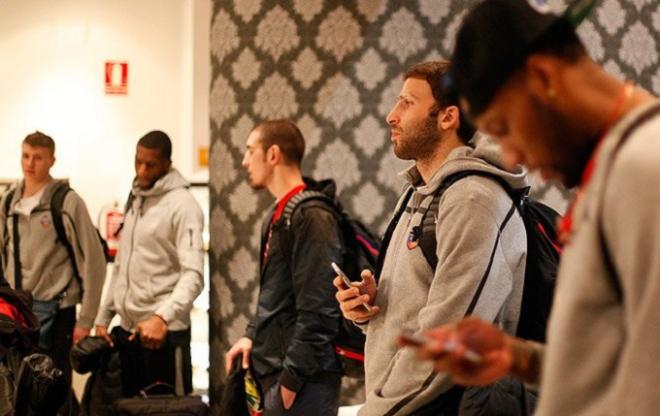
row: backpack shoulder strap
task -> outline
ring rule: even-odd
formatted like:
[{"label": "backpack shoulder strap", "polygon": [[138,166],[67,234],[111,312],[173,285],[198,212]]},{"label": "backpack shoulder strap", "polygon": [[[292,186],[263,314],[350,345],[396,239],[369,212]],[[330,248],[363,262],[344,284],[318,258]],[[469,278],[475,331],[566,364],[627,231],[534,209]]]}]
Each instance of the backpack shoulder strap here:
[{"label": "backpack shoulder strap", "polygon": [[291,240],[292,240],[291,226],[293,218],[299,208],[305,204],[309,205],[313,204],[335,215],[338,221],[342,220],[343,216],[333,199],[321,192],[313,190],[303,190],[295,195],[288,201],[282,213],[281,219],[284,223],[285,232],[281,234],[280,242],[283,252],[287,254],[284,257],[288,263],[292,252]]},{"label": "backpack shoulder strap", "polygon": [[514,201],[520,202],[529,193],[530,187],[528,186],[521,188],[514,188],[502,177],[496,174],[485,171],[477,170],[467,170],[451,175],[445,179],[445,189],[447,188],[457,181],[469,176],[479,176],[488,178],[498,183]]},{"label": "backpack shoulder strap", "polygon": [[[605,236],[603,220],[604,196],[604,191],[603,193],[598,215],[598,234],[600,247],[611,284],[620,302],[624,302],[624,296],[621,282],[618,277],[618,273],[614,262]],[[622,147],[627,141],[634,131],[646,122],[660,114],[660,103],[657,103],[646,110],[632,123],[624,130],[619,141],[616,145],[611,154],[609,162],[610,167],[607,171],[605,180],[608,179],[611,168],[618,153]]]},{"label": "backpack shoulder strap", "polygon": [[81,277],[78,268],[74,250],[72,245],[67,236],[63,221],[63,207],[64,201],[67,195],[73,189],[67,184],[61,184],[56,186],[50,201],[50,209],[53,223],[57,236],[57,241],[64,245],[71,263],[74,274],[74,278],[78,281],[82,293],[83,286]]},{"label": "backpack shoulder strap", "polygon": [[[499,227],[497,235],[484,272],[479,282],[476,293],[473,296],[464,316],[472,314],[479,300],[491,271],[497,248],[500,243],[502,232],[512,217],[518,206],[514,199],[511,207],[508,211]],[[463,171],[450,176],[445,179],[434,193],[433,200],[428,208],[438,210],[440,198],[450,187],[461,179],[472,175],[483,176],[496,179],[501,184],[508,190],[510,188],[507,183],[496,175],[481,171]],[[419,246],[434,272],[438,262],[436,250],[437,248],[437,242],[435,230],[435,226],[433,225],[433,233],[426,233],[433,238],[423,238],[425,235],[422,228],[420,237]],[[427,222],[428,209],[422,219],[421,225],[424,227],[425,221],[428,229],[429,224],[434,224],[433,220]]]},{"label": "backpack shoulder strap", "polygon": [[401,217],[405,211],[414,192],[414,188],[411,184],[407,189],[404,197],[394,215],[390,221],[383,237],[376,266],[376,269],[374,275],[377,282],[383,267],[386,253],[394,231]]},{"label": "backpack shoulder strap", "polygon": [[334,214],[339,214],[339,210],[334,201],[334,200],[322,192],[313,190],[303,190],[292,197],[287,203],[282,213],[282,217],[287,223],[289,225],[295,213],[303,204],[312,201],[318,201],[322,203],[318,206],[329,208]]},{"label": "backpack shoulder strap", "polygon": [[[438,211],[439,207],[439,202],[445,191],[455,183],[464,178],[473,175],[482,173],[478,171],[461,171],[445,178],[433,193],[432,200],[422,217],[421,224],[412,231],[417,234],[419,246],[427,262],[433,271],[436,269],[438,261],[437,254],[437,243],[435,231],[435,215]],[[434,214],[431,216],[428,215],[429,211]]]},{"label": "backpack shoulder strap", "polygon": [[[18,224],[19,222],[18,215],[15,211],[12,217],[12,233],[14,280],[16,289],[22,289],[22,266],[20,258],[20,238],[18,230]],[[3,209],[5,210],[5,220],[4,231],[5,229],[4,241],[8,242],[7,227],[11,205],[15,191],[14,187],[7,196]],[[2,250],[6,250],[5,246]]]},{"label": "backpack shoulder strap", "polygon": [[68,241],[63,222],[63,208],[64,200],[68,192],[72,190],[69,186],[65,184],[57,185],[52,195],[50,203],[50,209],[54,227],[56,231],[58,241],[65,245]]},{"label": "backpack shoulder strap", "polygon": [[[128,195],[125,204],[124,204],[122,220],[120,224],[114,234],[113,237],[117,237],[120,233],[125,225],[126,217],[127,214],[132,207],[135,196],[131,190]],[[106,236],[107,239],[110,236]]]},{"label": "backpack shoulder strap", "polygon": [[[11,188],[5,195],[4,203],[2,209],[3,209],[4,223],[2,239],[3,242],[8,242],[8,234],[7,225],[9,218],[9,212],[11,207],[11,203],[15,194],[16,188]],[[4,250],[4,247],[1,248]]]},{"label": "backpack shoulder strap", "polygon": [[[500,184],[500,185],[514,202],[516,207],[519,208],[523,197],[527,195],[529,187],[518,189],[513,188],[501,177],[495,174],[484,171],[476,170],[465,170],[448,176],[442,182],[433,194],[433,200],[424,214],[420,226],[421,228],[416,231],[419,236],[419,246],[428,263],[434,271],[437,266],[438,261],[436,252],[437,244],[435,233],[435,220],[427,215],[429,211],[434,213],[438,211],[440,198],[451,186],[460,180],[470,176],[479,176],[488,178],[493,180]],[[426,231],[433,228],[433,234]],[[432,234],[432,238],[423,236]]]},{"label": "backpack shoulder strap", "polygon": [[3,209],[4,219],[2,241],[3,245],[0,249],[2,253],[2,256],[0,256],[0,286],[8,286],[4,273],[4,266],[3,262],[6,262],[6,248],[5,244],[8,243],[8,229],[9,213],[11,205],[16,189],[17,188],[11,188],[5,195],[4,203],[2,209]]},{"label": "backpack shoulder strap", "polygon": [[3,212],[6,221],[6,219],[9,213],[9,212],[16,188],[13,188],[8,191],[7,191],[3,207]]}]

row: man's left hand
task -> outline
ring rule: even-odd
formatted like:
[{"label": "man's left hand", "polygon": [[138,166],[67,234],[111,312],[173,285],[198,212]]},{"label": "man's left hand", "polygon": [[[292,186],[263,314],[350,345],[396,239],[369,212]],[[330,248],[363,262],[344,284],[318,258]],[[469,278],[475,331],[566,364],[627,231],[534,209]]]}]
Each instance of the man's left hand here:
[{"label": "man's left hand", "polygon": [[282,385],[281,384],[280,389],[281,397],[284,409],[288,410],[292,407],[296,397],[296,392],[289,389]]},{"label": "man's left hand", "polygon": [[91,329],[89,328],[84,328],[76,325],[74,328],[72,336],[72,341],[74,345],[76,344],[82,339],[90,335]]},{"label": "man's left hand", "polygon": [[129,339],[130,340],[134,339],[136,333],[139,333],[141,345],[148,349],[159,349],[165,342],[168,330],[166,322],[159,315],[154,315],[146,320],[138,323],[136,331]]}]

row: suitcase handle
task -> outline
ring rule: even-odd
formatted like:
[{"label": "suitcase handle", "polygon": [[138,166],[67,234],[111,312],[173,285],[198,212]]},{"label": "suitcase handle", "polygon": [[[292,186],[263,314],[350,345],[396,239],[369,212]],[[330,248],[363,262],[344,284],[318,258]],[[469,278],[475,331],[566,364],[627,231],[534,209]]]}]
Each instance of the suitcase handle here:
[{"label": "suitcase handle", "polygon": [[[147,398],[151,396],[158,395],[169,395],[176,396],[176,391],[175,387],[168,383],[157,381],[143,388],[140,392],[140,397]],[[153,392],[156,391],[156,393]]]}]

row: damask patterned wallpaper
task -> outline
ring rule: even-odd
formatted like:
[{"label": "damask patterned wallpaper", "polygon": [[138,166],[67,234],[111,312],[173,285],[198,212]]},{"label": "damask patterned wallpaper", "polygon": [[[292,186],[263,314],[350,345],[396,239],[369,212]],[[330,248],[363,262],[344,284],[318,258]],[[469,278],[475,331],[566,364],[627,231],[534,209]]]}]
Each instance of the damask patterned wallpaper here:
[{"label": "damask patterned wallpaper", "polygon": [[[263,119],[288,117],[296,121],[305,135],[308,149],[303,166],[304,173],[317,178],[333,177],[337,182],[341,199],[349,211],[377,230],[384,230],[402,185],[396,174],[407,165],[392,154],[385,117],[399,92],[402,72],[411,64],[450,55],[455,32],[467,10],[475,0],[215,0],[211,25],[212,82],[211,89],[211,121],[212,141],[210,161],[211,202],[211,355],[210,359],[211,399],[217,400],[224,375],[224,353],[242,334],[254,310],[258,284],[258,233],[263,214],[273,201],[266,191],[259,193],[250,190],[240,165],[247,135],[254,124]],[[616,76],[633,80],[656,94],[660,93],[659,47],[660,27],[660,2],[656,0],[604,0],[579,30],[592,55]],[[561,210],[565,207],[567,193],[550,185],[535,183],[535,194]],[[549,4],[558,9],[565,7],[565,1],[555,0]]]}]

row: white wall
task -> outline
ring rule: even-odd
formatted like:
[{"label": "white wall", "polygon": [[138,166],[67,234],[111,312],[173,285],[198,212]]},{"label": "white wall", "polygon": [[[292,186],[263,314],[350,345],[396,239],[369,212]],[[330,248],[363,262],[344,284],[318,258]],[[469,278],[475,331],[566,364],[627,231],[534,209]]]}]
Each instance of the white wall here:
[{"label": "white wall", "polygon": [[[0,0],[0,174],[0,178],[20,178],[20,143],[26,134],[38,129],[52,136],[57,146],[54,177],[69,177],[72,185],[85,198],[95,223],[100,207],[115,200],[123,204],[134,174],[133,161],[135,144],[141,135],[152,129],[162,129],[173,139],[175,165],[190,179],[206,180],[208,174],[195,168],[196,149],[192,143],[208,143],[208,83],[210,68],[208,60],[208,28],[211,11],[210,0]],[[128,96],[104,95],[104,63],[109,60],[129,61]]]}]

